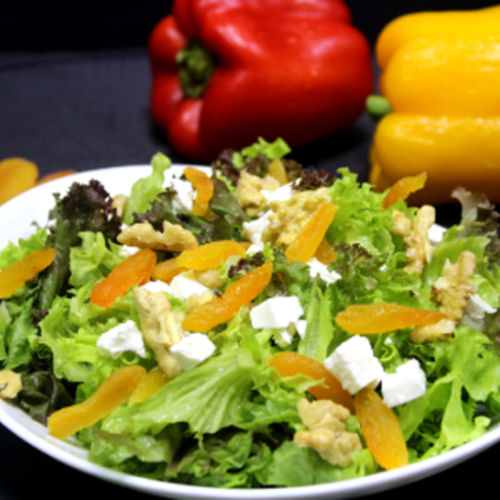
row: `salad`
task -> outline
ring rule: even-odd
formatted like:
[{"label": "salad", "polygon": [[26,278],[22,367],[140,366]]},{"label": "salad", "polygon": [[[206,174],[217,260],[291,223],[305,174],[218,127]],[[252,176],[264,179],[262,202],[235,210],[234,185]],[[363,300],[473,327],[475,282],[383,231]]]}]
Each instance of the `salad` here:
[{"label": "salad", "polygon": [[432,206],[412,207],[406,200],[410,192],[424,187],[425,177],[405,180],[384,193],[376,193],[345,167],[335,174],[307,169],[287,157],[291,150],[281,139],[270,144],[262,140],[241,151],[224,151],[208,168],[176,167],[160,152],[152,158],[150,174],[134,183],[131,192],[112,197],[97,180],[72,184],[67,193],[56,193],[48,227],[37,227],[31,236],[9,244],[0,254],[0,396],[49,428],[50,434],[87,448],[90,461],[123,472],[162,481],[225,488],[291,487],[340,481],[365,476],[424,460],[476,439],[497,423],[500,412],[499,306],[500,302],[498,215],[485,196],[458,188],[453,194],[462,205],[462,221],[449,229],[437,228]]}]

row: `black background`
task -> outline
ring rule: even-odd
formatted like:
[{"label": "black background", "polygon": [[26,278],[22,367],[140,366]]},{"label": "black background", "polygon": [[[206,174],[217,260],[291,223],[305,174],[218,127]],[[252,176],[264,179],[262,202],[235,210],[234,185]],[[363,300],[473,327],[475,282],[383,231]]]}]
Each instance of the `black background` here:
[{"label": "black background", "polygon": [[[170,12],[171,1],[112,1],[26,1],[2,6],[0,20],[0,157],[23,156],[37,163],[42,174],[63,169],[82,170],[128,164],[147,163],[155,152],[163,151],[175,161],[184,159],[171,150],[163,135],[151,122],[148,109],[150,77],[146,49],[148,36],[155,23]],[[36,451],[0,426],[0,500],[22,500],[43,495],[55,500],[64,500],[76,494],[139,500],[151,497],[82,474]],[[366,179],[368,168],[367,153],[374,128],[373,122],[365,115],[350,128],[316,143],[296,150],[294,156],[305,164],[333,170],[347,165],[359,174],[361,181]],[[413,493],[420,496],[442,494],[458,496],[465,493],[463,487],[471,487],[480,494],[496,487],[497,466],[500,448],[496,446],[478,457],[431,478],[372,497],[388,500]],[[372,46],[385,23],[404,13],[427,10],[472,9],[496,4],[484,1],[352,0],[347,2],[353,14],[353,23],[365,34]],[[457,216],[456,211],[440,209],[438,213],[439,222],[445,223]]]}]

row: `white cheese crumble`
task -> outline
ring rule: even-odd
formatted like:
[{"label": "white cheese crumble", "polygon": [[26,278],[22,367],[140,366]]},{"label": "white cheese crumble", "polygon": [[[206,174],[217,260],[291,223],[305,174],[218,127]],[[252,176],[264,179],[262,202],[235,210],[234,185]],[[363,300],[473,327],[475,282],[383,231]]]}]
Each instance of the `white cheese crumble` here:
[{"label": "white cheese crumble", "polygon": [[401,405],[424,395],[426,391],[426,376],[419,363],[416,359],[412,359],[397,367],[396,373],[384,373],[381,380],[382,384],[383,401],[390,407]]},{"label": "white cheese crumble", "polygon": [[264,231],[270,224],[270,219],[269,219],[273,212],[269,210],[260,217],[252,221],[243,223],[243,229],[246,236],[252,243],[251,247],[247,251],[247,253],[253,253],[264,249],[264,244],[262,241],[262,235]]},{"label": "white cheese crumble", "polygon": [[497,309],[493,307],[476,294],[473,294],[468,297],[466,308],[464,313],[469,316],[473,319],[480,320],[484,319],[485,314],[491,314],[495,313]]},{"label": "white cheese crumble", "polygon": [[170,283],[170,288],[172,296],[181,299],[186,299],[193,295],[201,295],[209,289],[197,280],[193,271],[189,270],[175,276]]},{"label": "white cheese crumble", "polygon": [[309,271],[311,278],[319,277],[325,282],[329,284],[334,283],[340,279],[341,279],[341,275],[335,271],[329,271],[328,266],[320,262],[317,258],[314,257],[308,261],[307,264],[309,268]]},{"label": "white cheese crumble", "polygon": [[304,312],[299,300],[296,296],[278,296],[272,297],[253,307],[250,313],[250,317],[253,328],[257,329],[268,328],[287,328],[290,324],[295,323],[300,319]]},{"label": "white cheese crumble", "polygon": [[275,335],[275,339],[278,344],[283,347],[291,344],[293,337],[296,331],[302,338],[304,336],[307,326],[306,320],[302,319],[304,312],[299,300],[296,296],[280,296],[276,297],[272,297],[253,307],[250,313],[251,324],[253,328],[258,329],[268,328],[276,330]]},{"label": "white cheese crumble", "polygon": [[196,194],[191,182],[186,180],[175,178],[177,177],[172,177],[171,182],[170,181],[171,186],[177,193],[173,200],[173,204],[172,204],[174,211],[186,211],[191,212]]},{"label": "white cheese crumble", "polygon": [[137,327],[133,320],[129,320],[120,324],[101,334],[96,344],[101,354],[112,358],[117,359],[124,353],[128,351],[134,352],[144,359],[146,356],[146,351],[141,331]]},{"label": "white cheese crumble", "polygon": [[345,390],[346,390],[352,395],[373,382],[379,382],[383,374],[383,368],[378,358],[374,355],[372,347],[369,340],[365,337],[358,336],[354,336],[341,344],[323,363],[326,369],[332,373],[339,381]]},{"label": "white cheese crumble", "polygon": [[289,183],[280,187],[273,191],[266,190],[264,189],[260,191],[262,195],[266,198],[267,202],[269,203],[273,201],[284,201],[288,200],[292,197],[293,193],[292,184],[294,183]]},{"label": "white cheese crumble", "polygon": [[199,333],[191,333],[169,348],[170,352],[179,363],[184,370],[189,370],[193,368],[210,357],[215,352],[216,347],[213,343],[205,334]]},{"label": "white cheese crumble", "polygon": [[428,237],[430,242],[435,245],[442,241],[443,236],[447,229],[443,227],[436,224],[433,224],[429,229],[428,233]]}]

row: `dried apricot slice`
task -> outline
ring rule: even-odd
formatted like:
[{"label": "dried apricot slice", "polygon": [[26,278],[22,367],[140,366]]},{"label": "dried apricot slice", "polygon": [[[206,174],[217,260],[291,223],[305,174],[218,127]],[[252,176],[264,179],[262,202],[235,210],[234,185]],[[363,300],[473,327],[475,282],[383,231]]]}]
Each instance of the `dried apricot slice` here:
[{"label": "dried apricot slice", "polygon": [[28,281],[34,278],[40,272],[49,266],[53,261],[55,257],[55,250],[50,248],[36,250],[20,260],[6,267],[0,271],[0,299],[8,297],[12,295]]},{"label": "dried apricot slice", "polygon": [[188,180],[192,183],[193,187],[196,191],[196,197],[193,205],[192,212],[196,215],[203,217],[206,215],[209,209],[209,202],[212,197],[214,189],[214,185],[212,179],[203,171],[193,167],[188,167],[184,169],[183,173]]},{"label": "dried apricot slice", "polygon": [[360,423],[362,432],[368,447],[373,456],[379,465],[385,469],[389,470],[401,467],[408,464],[408,452],[399,421],[394,413],[383,401],[373,388],[368,386],[357,392],[354,398],[354,405],[356,413]]},{"label": "dried apricot slice", "polygon": [[284,351],[276,354],[269,360],[269,365],[275,368],[281,376],[288,377],[300,374],[305,375],[315,380],[322,380],[322,384],[312,386],[308,390],[312,395],[318,399],[328,399],[349,409],[351,413],[355,412],[352,397],[341,385],[339,381],[320,363],[313,359],[295,352]]},{"label": "dried apricot slice", "polygon": [[333,220],[338,209],[338,206],[332,203],[321,203],[312,217],[304,226],[289,246],[285,252],[288,263],[295,261],[305,263],[313,257],[325,236],[326,232]]},{"label": "dried apricot slice", "polygon": [[170,381],[158,365],[149,371],[142,377],[127,403],[132,405],[143,401],[156,392]]},{"label": "dried apricot slice", "polygon": [[337,255],[330,244],[325,237],[323,238],[314,256],[317,260],[326,265],[330,264],[331,262],[335,261]]},{"label": "dried apricot slice", "polygon": [[73,170],[60,170],[62,171],[57,171],[46,175],[40,178],[36,183],[37,186],[51,181],[57,179],[71,175],[75,174],[77,172]]},{"label": "dried apricot slice", "polygon": [[168,283],[177,275],[188,270],[188,268],[179,266],[176,257],[161,262],[156,264],[153,270],[151,277],[154,280],[159,280]]},{"label": "dried apricot slice", "polygon": [[34,187],[39,173],[38,168],[36,164],[26,159],[17,157],[12,157],[0,161],[0,205],[20,194]]},{"label": "dried apricot slice", "polygon": [[119,405],[127,402],[142,379],[146,374],[146,369],[138,364],[121,368],[111,373],[88,399],[81,403],[63,408],[53,413],[49,418],[47,423],[50,434],[58,439],[65,439],[79,431],[94,424],[106,416]]},{"label": "dried apricot slice", "polygon": [[446,314],[436,311],[418,309],[394,303],[380,302],[382,303],[350,305],[345,311],[338,314],[335,319],[338,325],[347,332],[354,334],[369,334],[390,332],[404,328],[437,324],[441,320],[447,318]]},{"label": "dried apricot slice", "polygon": [[177,258],[177,265],[185,268],[202,271],[204,270],[217,269],[229,257],[235,255],[245,255],[245,248],[237,242],[233,240],[220,240],[201,245],[197,247],[183,251]]},{"label": "dried apricot slice", "polygon": [[288,183],[288,178],[286,170],[282,162],[278,159],[274,159],[271,163],[269,167],[269,172],[268,170],[269,175],[276,179],[279,183],[282,186]]},{"label": "dried apricot slice", "polygon": [[410,194],[423,188],[427,178],[427,174],[423,171],[420,175],[403,177],[394,183],[386,195],[383,200],[382,207],[384,210],[398,202],[401,199],[406,200]]},{"label": "dried apricot slice", "polygon": [[144,248],[122,261],[112,270],[108,276],[96,284],[91,291],[90,302],[101,307],[110,308],[118,298],[126,294],[131,286],[144,284],[149,281],[156,263],[156,253],[152,250],[148,248]]},{"label": "dried apricot slice", "polygon": [[230,285],[221,297],[216,297],[210,301],[193,308],[185,318],[182,323],[182,327],[188,331],[201,332],[205,332],[230,319],[243,306],[247,305],[262,292],[271,279],[273,270],[273,265],[271,261],[266,261],[263,265],[254,269]]}]

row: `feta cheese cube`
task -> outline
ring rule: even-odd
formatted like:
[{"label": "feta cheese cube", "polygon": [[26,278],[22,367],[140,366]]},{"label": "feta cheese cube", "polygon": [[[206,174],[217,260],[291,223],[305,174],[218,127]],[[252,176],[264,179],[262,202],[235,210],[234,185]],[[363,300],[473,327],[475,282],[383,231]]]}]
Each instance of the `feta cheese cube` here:
[{"label": "feta cheese cube", "polygon": [[308,261],[307,264],[309,267],[309,272],[312,279],[318,276],[324,281],[329,284],[333,283],[342,278],[337,272],[328,270],[328,266],[322,263],[314,257]]},{"label": "feta cheese cube", "polygon": [[280,296],[276,297],[272,297],[253,307],[250,313],[250,317],[253,328],[257,329],[268,328],[284,329],[297,322],[303,314],[303,310],[299,300],[296,296]]},{"label": "feta cheese cube", "polygon": [[326,369],[332,373],[339,381],[345,390],[353,395],[361,389],[373,382],[378,382],[381,378],[383,374],[383,368],[379,361],[374,354],[372,347],[367,337],[353,336],[338,347],[323,363]]},{"label": "feta cheese cube", "polygon": [[193,368],[210,357],[216,349],[216,347],[210,339],[205,334],[199,333],[192,333],[169,348],[170,352],[179,363],[184,370],[189,370]]},{"label": "feta cheese cube", "polygon": [[412,359],[397,368],[395,373],[385,373],[382,377],[382,391],[384,402],[390,407],[401,405],[424,395],[426,391],[426,379],[425,374],[419,363],[416,359]]},{"label": "feta cheese cube", "polygon": [[101,354],[112,358],[117,359],[125,352],[129,351],[134,352],[144,359],[146,356],[146,351],[141,331],[137,327],[133,320],[129,320],[112,328],[105,333],[101,334],[96,344]]},{"label": "feta cheese cube", "polygon": [[171,186],[177,193],[173,200],[172,204],[174,211],[186,211],[191,212],[196,194],[192,184],[190,181],[185,180],[174,177],[172,177],[171,182]]},{"label": "feta cheese cube", "polygon": [[181,299],[186,299],[193,295],[201,295],[209,289],[204,285],[197,280],[193,271],[186,271],[174,277],[170,283],[170,287],[171,293],[174,297]]}]

